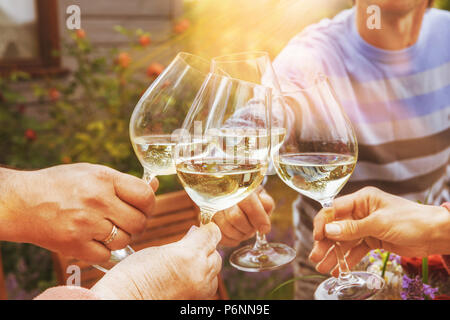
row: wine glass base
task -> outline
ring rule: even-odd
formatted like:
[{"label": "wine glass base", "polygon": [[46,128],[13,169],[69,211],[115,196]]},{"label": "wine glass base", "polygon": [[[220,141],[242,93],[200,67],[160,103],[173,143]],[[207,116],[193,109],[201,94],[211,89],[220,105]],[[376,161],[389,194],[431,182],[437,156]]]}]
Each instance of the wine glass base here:
[{"label": "wine glass base", "polygon": [[352,272],[352,275],[357,279],[356,283],[343,283],[339,284],[337,278],[330,278],[324,281],[319,285],[314,294],[315,300],[365,300],[372,298],[384,288],[385,282],[381,277],[373,273],[367,272]]},{"label": "wine glass base", "polygon": [[229,260],[230,264],[237,269],[248,272],[258,272],[278,269],[292,262],[296,256],[295,250],[285,244],[277,243],[269,243],[266,248],[257,250],[251,245],[243,247],[233,252]]},{"label": "wine glass base", "polygon": [[122,249],[111,251],[111,256],[109,261],[101,264],[93,265],[95,268],[105,273],[111,269],[118,263],[123,260],[127,257],[135,252],[130,246],[128,246]]}]

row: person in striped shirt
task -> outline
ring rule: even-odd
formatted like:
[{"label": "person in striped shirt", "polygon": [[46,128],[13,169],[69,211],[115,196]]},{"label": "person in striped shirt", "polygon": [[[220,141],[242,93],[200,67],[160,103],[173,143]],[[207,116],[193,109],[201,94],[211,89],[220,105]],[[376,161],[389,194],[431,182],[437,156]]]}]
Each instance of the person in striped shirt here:
[{"label": "person in striped shirt", "polygon": [[[352,176],[339,195],[354,192],[366,186],[373,186],[385,191],[411,200],[439,204],[449,199],[450,107],[450,13],[432,8],[428,0],[356,0],[354,7],[343,11],[332,19],[325,19],[314,25],[308,27],[292,39],[275,59],[273,65],[283,87],[284,79],[300,87],[310,75],[319,72],[326,74],[335,91],[338,100],[352,122],[357,135],[359,146],[358,163]],[[320,208],[319,203],[300,195],[292,208],[295,232],[297,257],[294,267],[295,276],[315,274],[315,266],[307,259],[313,244],[312,234],[314,217]],[[296,281],[295,299],[312,299],[314,291],[320,280]],[[372,29],[369,22],[375,18],[367,9],[374,4],[379,10],[380,28]]]}]

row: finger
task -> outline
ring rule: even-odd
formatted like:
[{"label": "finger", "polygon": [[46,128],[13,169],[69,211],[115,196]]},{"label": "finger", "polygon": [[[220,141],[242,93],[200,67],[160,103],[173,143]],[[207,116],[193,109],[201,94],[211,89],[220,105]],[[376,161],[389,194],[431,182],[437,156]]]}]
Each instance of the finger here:
[{"label": "finger", "polygon": [[220,254],[219,254],[217,250],[216,250],[207,257],[208,265],[212,273],[212,275],[217,276],[217,275],[220,271],[222,267],[222,258]]},{"label": "finger", "polygon": [[226,235],[222,235],[222,238],[219,244],[223,246],[230,247],[235,247],[239,245],[240,243],[240,241],[234,240],[230,238],[229,239]]},{"label": "finger", "polygon": [[324,259],[326,255],[330,248],[334,245],[334,241],[328,240],[329,239],[325,239],[321,241],[315,241],[314,244],[313,248],[309,256],[309,258],[312,262],[317,263]]},{"label": "finger", "polygon": [[325,224],[326,224],[335,220],[334,214],[335,210],[333,208],[327,207],[329,208],[322,208],[317,214],[314,219],[314,225],[313,236],[314,240],[319,241],[323,240],[325,238],[324,229]]},{"label": "finger", "polygon": [[380,203],[380,198],[385,198],[382,196],[384,192],[374,187],[365,187],[351,194],[346,195],[335,199],[333,205],[335,209],[336,220],[347,219],[351,217],[355,219],[362,219],[368,216],[377,209]]},{"label": "finger", "polygon": [[103,243],[108,249],[113,250],[118,250],[123,248],[127,246],[131,241],[131,236],[119,228],[117,228],[117,233],[113,240],[110,243],[106,244],[104,242],[110,235],[113,229],[114,224],[110,221],[105,219],[98,223],[98,231],[94,238],[96,240]]},{"label": "finger", "polygon": [[265,211],[266,211],[270,216],[273,211],[275,206],[275,203],[272,197],[268,194],[264,188],[259,193],[258,195]]},{"label": "finger", "polygon": [[110,250],[106,246],[99,242],[95,240],[91,240],[86,244],[81,247],[79,251],[79,256],[75,257],[91,264],[95,264],[100,263],[107,262],[110,260],[111,254]]},{"label": "finger", "polygon": [[233,206],[233,207],[223,211],[224,213],[224,218],[237,229],[243,234],[245,235],[253,232],[256,231],[253,227],[245,214],[239,207],[240,206]]},{"label": "finger", "polygon": [[150,185],[152,189],[154,193],[155,192],[156,192],[159,186],[159,180],[155,177],[151,180]]},{"label": "finger", "polygon": [[116,198],[112,202],[112,206],[109,212],[105,213],[105,218],[109,220],[118,227],[126,232],[130,234],[138,234],[144,231],[146,226],[147,220],[147,216],[137,209],[127,204]]},{"label": "finger", "polygon": [[221,233],[219,227],[213,222],[208,223],[208,224],[193,228],[188,233],[183,239],[185,241],[191,245],[201,248],[201,250],[205,250],[205,252],[209,254],[215,250],[217,246],[221,239]]},{"label": "finger", "polygon": [[218,277],[216,276],[211,282],[210,287],[209,285],[209,290],[206,294],[206,296],[202,299],[208,300],[212,300],[217,292],[218,288]]},{"label": "finger", "polygon": [[225,217],[225,213],[226,212],[222,211],[214,215],[213,220],[217,225],[220,229],[222,233],[222,235],[226,235],[227,237],[232,239],[235,240],[240,241],[244,238],[245,234],[233,226]]},{"label": "finger", "polygon": [[257,230],[264,234],[269,233],[271,226],[269,217],[262,204],[256,192],[254,192],[247,197],[247,198],[243,200],[238,204],[240,208],[246,215],[251,225]]},{"label": "finger", "polygon": [[325,232],[325,236],[330,239],[338,241],[345,241],[359,239],[370,236],[375,236],[376,234],[377,227],[376,223],[373,223],[373,220],[370,215],[369,217],[359,220],[344,220],[326,224],[324,228]]},{"label": "finger", "polygon": [[121,173],[115,170],[113,176],[113,181],[116,194],[118,198],[139,210],[143,212],[147,216],[149,216],[154,207],[155,201],[155,197],[153,189],[142,180],[136,177],[126,174]]}]

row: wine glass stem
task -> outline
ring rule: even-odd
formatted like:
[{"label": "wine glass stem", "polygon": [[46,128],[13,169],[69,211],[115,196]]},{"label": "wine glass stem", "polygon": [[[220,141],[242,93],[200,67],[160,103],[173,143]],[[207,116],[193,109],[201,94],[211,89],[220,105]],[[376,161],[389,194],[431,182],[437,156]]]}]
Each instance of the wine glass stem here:
[{"label": "wine glass stem", "polygon": [[[340,243],[336,240],[334,247],[334,249],[338,263],[339,273],[338,281],[341,283],[351,281],[353,277],[347,263],[343,252]],[[328,208],[333,206],[333,199],[329,199],[329,200],[322,202],[321,203],[323,208]]]},{"label": "wine glass stem", "polygon": [[203,225],[207,224],[212,221],[212,219],[215,213],[215,211],[208,208],[200,208],[200,225]]},{"label": "wine glass stem", "polygon": [[156,175],[150,172],[146,169],[144,169],[144,171],[142,179],[149,185],[152,180]]},{"label": "wine glass stem", "polygon": [[265,234],[261,234],[258,230],[256,233],[256,239],[255,243],[253,247],[254,250],[263,250],[268,248],[268,242],[267,242]]}]

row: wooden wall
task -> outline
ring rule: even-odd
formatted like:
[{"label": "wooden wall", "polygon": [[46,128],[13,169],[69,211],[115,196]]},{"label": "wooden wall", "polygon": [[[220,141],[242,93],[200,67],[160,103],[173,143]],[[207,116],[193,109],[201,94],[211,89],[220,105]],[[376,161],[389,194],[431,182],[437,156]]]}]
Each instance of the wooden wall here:
[{"label": "wooden wall", "polygon": [[[76,1],[70,0],[58,0],[59,22],[59,31],[61,40],[68,36],[68,30],[66,26],[66,19],[70,15],[66,13],[67,7],[73,4],[77,4],[80,8],[81,12],[81,28],[84,29],[89,39],[97,49],[106,49],[124,46],[128,43],[126,36],[120,34],[114,30],[114,26],[119,25],[129,29],[135,29],[140,28],[147,32],[151,32],[152,46],[155,47],[167,40],[171,33],[174,20],[178,18],[182,13],[183,0],[80,0]],[[63,66],[71,68],[74,62],[63,56],[62,61]]]}]

